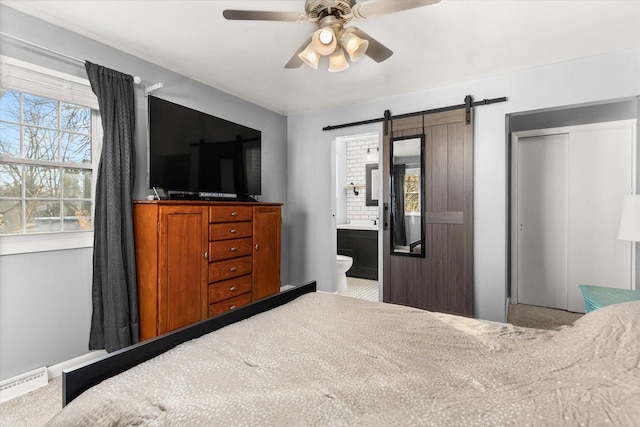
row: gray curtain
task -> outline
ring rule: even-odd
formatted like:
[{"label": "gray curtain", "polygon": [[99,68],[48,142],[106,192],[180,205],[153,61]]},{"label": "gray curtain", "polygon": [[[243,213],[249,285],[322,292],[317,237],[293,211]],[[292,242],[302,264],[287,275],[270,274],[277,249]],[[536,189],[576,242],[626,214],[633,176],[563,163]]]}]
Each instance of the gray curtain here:
[{"label": "gray curtain", "polygon": [[405,214],[405,193],[404,186],[405,182],[406,164],[393,164],[393,186],[392,190],[393,226],[393,246],[399,245],[406,246],[407,244]]},{"label": "gray curtain", "polygon": [[105,349],[110,352],[139,342],[138,304],[133,226],[133,208],[132,204],[135,158],[134,143],[135,111],[133,77],[86,61],[86,69],[92,89],[98,99],[104,135],[97,180],[95,206],[92,301],[93,305],[89,349]]}]

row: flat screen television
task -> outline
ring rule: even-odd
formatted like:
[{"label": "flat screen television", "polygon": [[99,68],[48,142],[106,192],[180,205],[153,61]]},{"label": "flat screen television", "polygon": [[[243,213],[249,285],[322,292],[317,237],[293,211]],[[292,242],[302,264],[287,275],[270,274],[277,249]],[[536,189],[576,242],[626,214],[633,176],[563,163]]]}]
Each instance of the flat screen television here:
[{"label": "flat screen television", "polygon": [[149,188],[163,188],[170,198],[202,199],[231,198],[243,199],[247,196],[261,195],[261,132],[257,130],[149,95],[148,100],[149,124]]}]

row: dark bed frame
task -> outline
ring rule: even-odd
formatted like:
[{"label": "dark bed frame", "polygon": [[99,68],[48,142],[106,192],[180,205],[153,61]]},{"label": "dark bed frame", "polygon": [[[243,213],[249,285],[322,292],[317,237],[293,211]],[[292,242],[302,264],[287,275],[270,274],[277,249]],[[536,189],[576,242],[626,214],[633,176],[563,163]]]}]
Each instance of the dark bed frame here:
[{"label": "dark bed frame", "polygon": [[64,370],[62,374],[62,384],[63,406],[65,406],[86,390],[99,383],[126,370],[163,353],[182,343],[196,338],[252,316],[285,304],[304,294],[316,291],[316,281],[299,286],[252,303],[235,310],[204,320],[157,337],[119,350],[72,368]]}]

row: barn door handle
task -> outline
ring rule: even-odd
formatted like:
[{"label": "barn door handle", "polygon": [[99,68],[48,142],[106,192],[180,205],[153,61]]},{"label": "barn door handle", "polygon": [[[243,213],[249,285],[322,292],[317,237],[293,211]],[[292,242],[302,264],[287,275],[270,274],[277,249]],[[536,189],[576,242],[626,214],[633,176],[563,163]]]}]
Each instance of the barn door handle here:
[{"label": "barn door handle", "polygon": [[383,206],[383,228],[384,230],[388,229],[389,223],[389,205],[388,203],[384,203]]}]

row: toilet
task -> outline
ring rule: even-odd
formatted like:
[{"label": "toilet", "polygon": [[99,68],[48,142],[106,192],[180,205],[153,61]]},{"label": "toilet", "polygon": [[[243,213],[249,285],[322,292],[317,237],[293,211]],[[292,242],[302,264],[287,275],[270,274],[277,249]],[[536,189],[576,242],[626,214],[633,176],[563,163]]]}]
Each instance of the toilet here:
[{"label": "toilet", "polygon": [[347,256],[341,255],[337,255],[337,265],[336,274],[337,288],[337,292],[344,292],[348,290],[347,283],[346,272],[352,267],[353,263],[353,258]]}]

